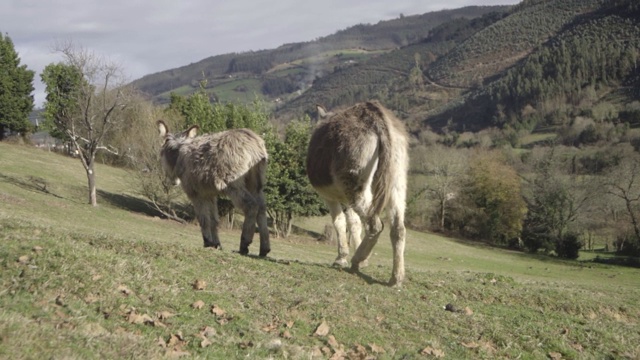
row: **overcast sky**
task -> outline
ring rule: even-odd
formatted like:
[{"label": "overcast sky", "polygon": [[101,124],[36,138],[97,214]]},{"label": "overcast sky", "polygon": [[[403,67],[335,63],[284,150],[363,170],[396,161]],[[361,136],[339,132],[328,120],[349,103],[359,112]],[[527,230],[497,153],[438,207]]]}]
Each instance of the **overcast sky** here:
[{"label": "overcast sky", "polygon": [[34,81],[36,106],[40,106],[44,100],[43,86],[40,81],[40,72],[48,64],[62,59],[52,50],[56,42],[70,41],[120,64],[131,80],[153,73],[193,63],[213,55],[275,48],[285,43],[310,41],[360,23],[375,23],[396,18],[402,13],[406,16],[473,5],[502,5],[519,3],[521,0],[322,0],[309,2],[297,0],[217,0],[1,0],[0,5],[0,31],[11,38],[23,64],[37,72]]}]

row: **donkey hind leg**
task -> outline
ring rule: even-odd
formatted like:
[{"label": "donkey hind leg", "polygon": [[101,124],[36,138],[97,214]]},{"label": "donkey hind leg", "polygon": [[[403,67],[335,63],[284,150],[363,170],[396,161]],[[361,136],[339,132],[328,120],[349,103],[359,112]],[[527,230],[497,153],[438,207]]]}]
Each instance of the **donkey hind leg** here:
[{"label": "donkey hind leg", "polygon": [[[347,207],[345,212],[349,233],[349,241],[350,247],[352,247],[354,252],[357,250],[361,243],[362,239],[361,235],[362,233],[362,225],[361,220],[357,213],[351,207]],[[367,265],[365,260],[365,263],[360,265],[363,267]]]},{"label": "donkey hind leg", "polygon": [[365,235],[363,241],[357,249],[351,261],[351,267],[353,271],[357,271],[368,264],[368,259],[374,246],[375,246],[384,227],[383,224],[378,215],[374,215],[365,219]]},{"label": "donkey hind leg", "polygon": [[260,250],[259,257],[265,257],[271,251],[270,246],[269,230],[268,227],[266,205],[263,192],[259,191],[256,197],[258,205],[257,219],[257,223],[259,232],[260,240]]},{"label": "donkey hind leg", "polygon": [[389,285],[393,286],[400,287],[405,277],[404,254],[406,238],[406,231],[404,223],[405,201],[405,191],[393,191],[390,199],[388,215],[391,221],[390,237],[393,250],[393,268],[392,275],[389,281]]},{"label": "donkey hind leg", "polygon": [[329,208],[333,223],[333,225],[336,231],[338,239],[338,255],[334,262],[334,266],[345,267],[348,265],[347,258],[349,254],[349,244],[346,232],[346,218],[341,205],[338,201],[327,200],[326,203]]},{"label": "donkey hind leg", "polygon": [[217,207],[217,198],[211,199],[192,199],[193,206],[201,229],[204,245],[204,247],[212,247],[222,249],[221,246],[217,231],[218,220]]},{"label": "donkey hind leg", "polygon": [[241,237],[239,253],[246,256],[249,252],[249,247],[253,240],[255,232],[256,222],[258,214],[258,201],[254,197],[245,187],[230,185],[225,191],[225,193],[231,200],[236,208],[241,209],[245,218],[243,223]]},{"label": "donkey hind leg", "polygon": [[393,269],[391,278],[388,285],[400,287],[405,276],[404,257],[404,251],[405,247],[406,231],[402,217],[403,216],[397,216],[392,217],[390,235],[393,251]]}]

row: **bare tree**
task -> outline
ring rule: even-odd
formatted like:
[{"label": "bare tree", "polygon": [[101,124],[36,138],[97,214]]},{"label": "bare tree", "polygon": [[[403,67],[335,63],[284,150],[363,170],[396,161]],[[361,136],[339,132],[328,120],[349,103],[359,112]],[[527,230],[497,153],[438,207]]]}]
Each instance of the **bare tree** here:
[{"label": "bare tree", "polygon": [[428,198],[435,201],[438,206],[437,218],[439,223],[440,230],[444,230],[449,204],[458,194],[468,165],[468,151],[465,149],[458,149],[446,147],[440,144],[427,147],[420,147],[414,151],[414,163],[417,170],[427,175],[427,179],[423,187],[418,190],[418,193],[425,193]]},{"label": "bare tree", "polygon": [[126,123],[118,130],[116,141],[121,149],[122,155],[129,171],[129,179],[131,183],[131,188],[148,200],[151,209],[158,212],[167,218],[185,224],[185,218],[193,215],[185,213],[188,209],[188,201],[180,187],[169,184],[165,181],[165,174],[161,167],[160,155],[160,148],[162,144],[157,133],[157,120],[162,119],[173,128],[180,128],[182,120],[178,115],[171,112],[167,112],[147,101],[141,100],[131,103],[125,112]]},{"label": "bare tree", "polygon": [[95,163],[96,155],[100,150],[118,154],[118,149],[105,143],[109,133],[122,124],[122,112],[129,104],[133,90],[125,85],[127,81],[119,65],[70,42],[55,45],[55,50],[63,55],[63,63],[47,65],[41,77],[47,86],[47,101],[45,108],[47,117],[52,123],[52,129],[59,136],[63,137],[72,144],[87,174],[90,205],[97,206]]},{"label": "bare tree", "polygon": [[610,175],[606,176],[606,192],[616,198],[622,201],[625,211],[634,233],[636,241],[640,243],[640,156],[634,153],[626,156],[622,161]]}]

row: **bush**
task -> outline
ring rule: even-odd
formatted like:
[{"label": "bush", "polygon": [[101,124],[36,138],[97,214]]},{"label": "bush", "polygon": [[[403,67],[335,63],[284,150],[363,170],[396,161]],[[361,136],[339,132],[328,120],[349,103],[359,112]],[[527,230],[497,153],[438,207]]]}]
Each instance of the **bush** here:
[{"label": "bush", "polygon": [[526,222],[522,234],[522,245],[527,252],[534,253],[539,252],[537,251],[542,250],[546,253],[550,252],[552,249],[552,240],[546,233],[542,232],[536,232],[535,230],[528,226]]},{"label": "bush", "polygon": [[556,247],[556,252],[559,257],[567,259],[577,259],[579,256],[579,251],[583,245],[579,238],[577,234],[573,233],[567,233],[557,240]]},{"label": "bush", "polygon": [[636,238],[634,234],[625,234],[617,237],[614,243],[616,249],[616,253],[619,255],[636,256],[640,256],[640,241]]},{"label": "bush", "polygon": [[595,152],[595,153],[583,156],[579,158],[579,162],[582,168],[582,172],[588,174],[601,174],[613,167],[619,165],[623,157],[621,153],[613,151],[609,148],[604,150]]},{"label": "bush", "polygon": [[522,225],[527,212],[527,206],[522,196],[521,181],[515,169],[507,163],[503,156],[498,152],[480,152],[471,159],[466,181],[461,192],[461,197],[468,207],[466,221],[462,222],[464,229],[463,233],[487,240],[491,243],[499,245],[507,245],[510,239],[518,238],[522,231]]}]

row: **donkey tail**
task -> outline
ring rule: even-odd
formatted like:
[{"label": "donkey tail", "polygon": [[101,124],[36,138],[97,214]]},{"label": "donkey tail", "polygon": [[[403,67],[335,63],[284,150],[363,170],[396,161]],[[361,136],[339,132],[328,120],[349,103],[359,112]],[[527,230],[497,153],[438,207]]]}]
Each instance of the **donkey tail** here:
[{"label": "donkey tail", "polygon": [[372,187],[373,197],[369,215],[378,214],[382,213],[389,200],[394,187],[398,181],[402,181],[406,182],[406,176],[408,157],[407,152],[408,142],[405,127],[392,113],[377,102],[367,102],[366,106],[372,121],[372,127],[378,137],[378,165],[373,178]]}]

